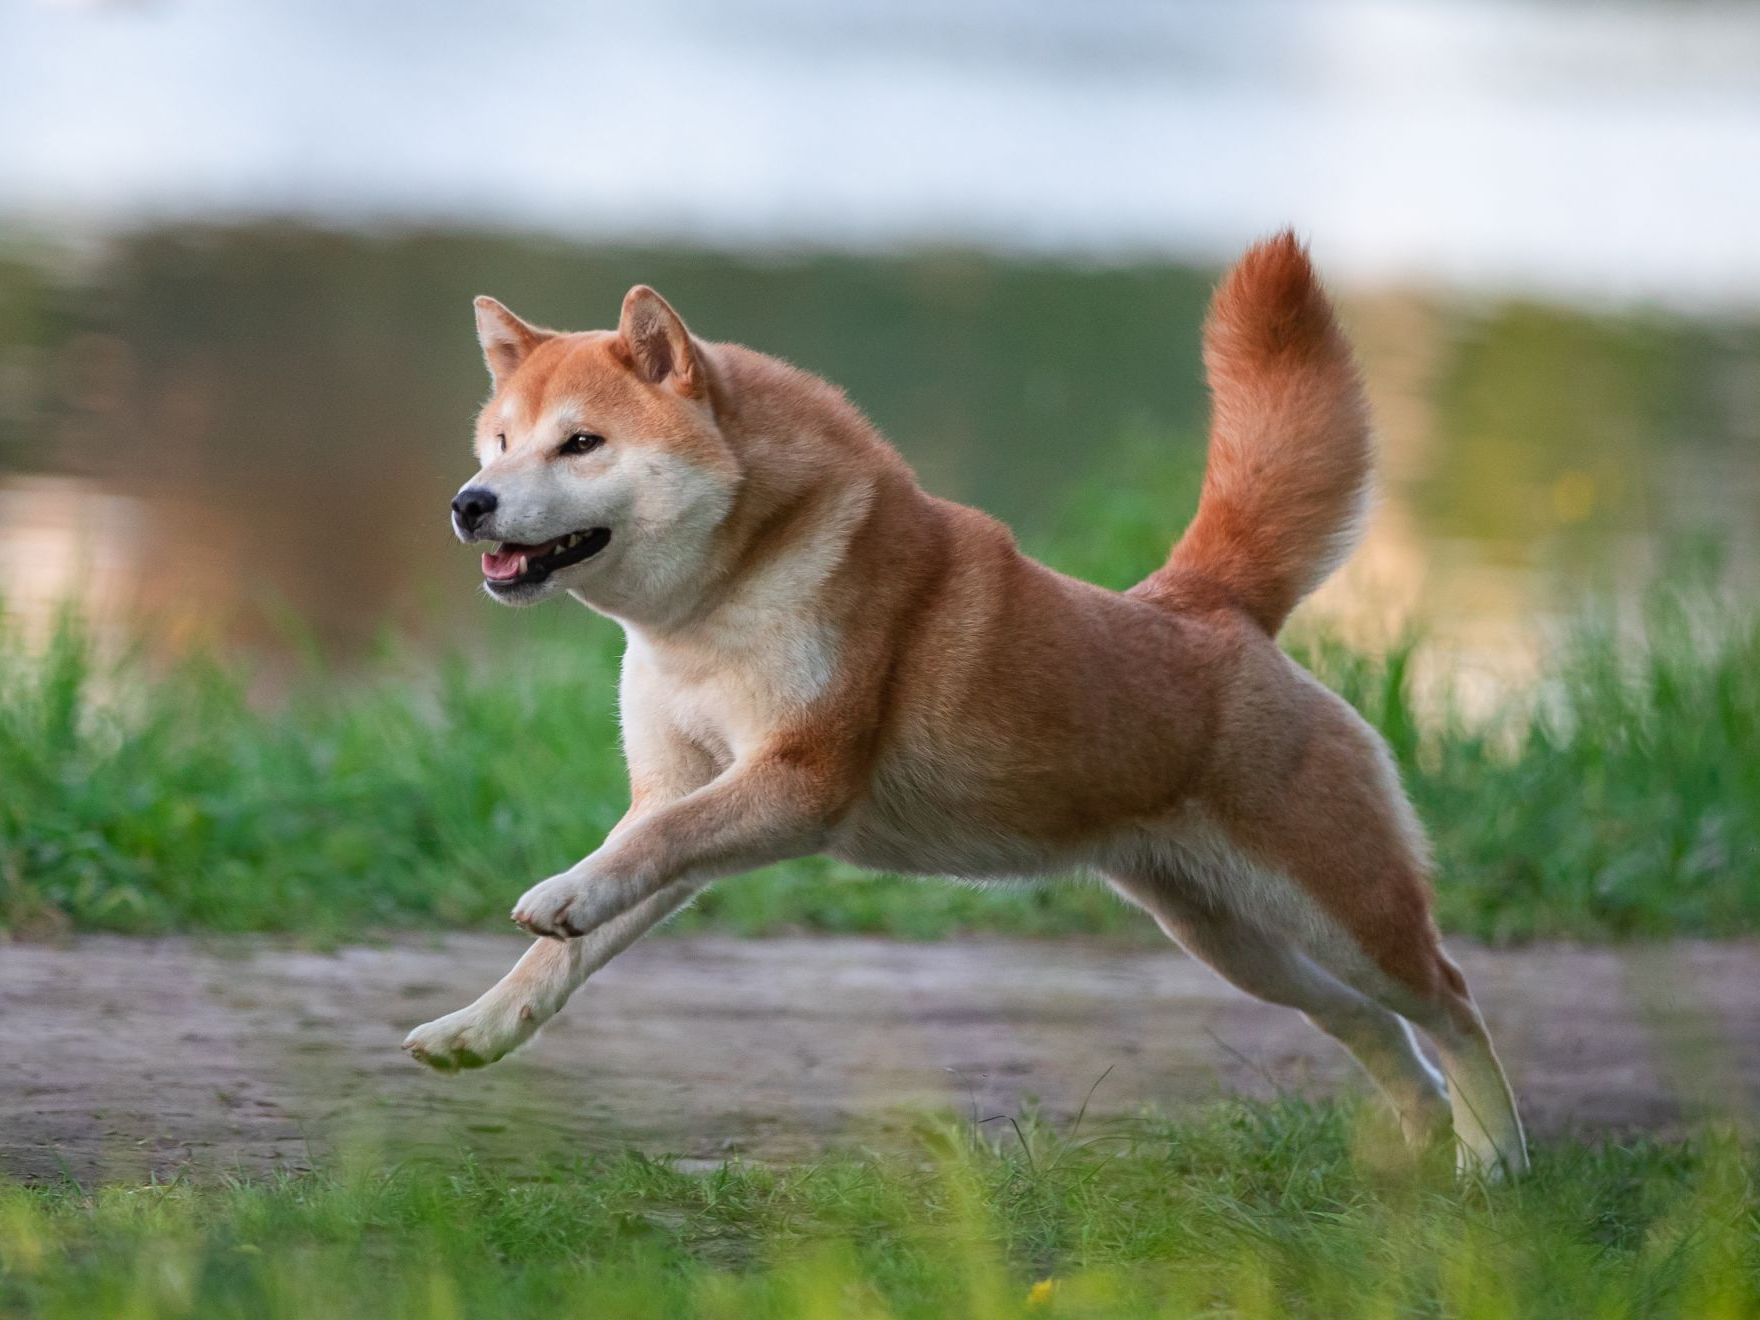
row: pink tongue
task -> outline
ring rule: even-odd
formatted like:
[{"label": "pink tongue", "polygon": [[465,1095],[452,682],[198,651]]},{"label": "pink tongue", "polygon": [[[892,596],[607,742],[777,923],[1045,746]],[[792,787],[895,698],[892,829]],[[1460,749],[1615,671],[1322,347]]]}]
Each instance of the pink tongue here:
[{"label": "pink tongue", "polygon": [[527,548],[504,547],[482,554],[482,571],[485,578],[492,580],[508,580],[519,577],[527,567]]}]

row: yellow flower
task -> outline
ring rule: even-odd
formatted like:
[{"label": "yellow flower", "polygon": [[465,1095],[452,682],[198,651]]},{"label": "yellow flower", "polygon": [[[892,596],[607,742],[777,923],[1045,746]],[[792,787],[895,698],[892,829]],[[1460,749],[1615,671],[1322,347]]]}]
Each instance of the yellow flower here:
[{"label": "yellow flower", "polygon": [[1039,1307],[1047,1304],[1051,1299],[1055,1284],[1053,1279],[1047,1278],[1034,1283],[1028,1291],[1026,1302],[1029,1307]]}]

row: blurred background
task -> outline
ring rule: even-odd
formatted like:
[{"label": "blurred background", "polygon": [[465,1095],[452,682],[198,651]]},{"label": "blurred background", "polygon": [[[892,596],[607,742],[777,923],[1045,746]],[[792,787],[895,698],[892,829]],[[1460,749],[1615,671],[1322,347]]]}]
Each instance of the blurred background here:
[{"label": "blurred background", "polygon": [[1734,581],[1754,585],[1760,489],[1760,7],[1709,3],[1181,3],[879,0],[648,0],[643,4],[156,0],[56,4],[15,0],[0,8],[0,595],[27,627],[72,597],[99,628],[177,647],[198,638],[274,652],[295,618],[321,649],[346,657],[388,628],[469,635],[499,626],[446,522],[446,499],[473,468],[465,442],[485,385],[467,302],[488,291],[534,321],[577,329],[610,324],[630,283],[656,284],[703,336],[747,341],[841,382],[914,462],[929,487],[1009,518],[1029,543],[1081,544],[1082,490],[1169,489],[1158,548],[1184,523],[1204,437],[1198,323],[1217,270],[1255,236],[1295,224],[1340,295],[1379,409],[1385,489],[1366,551],[1308,610],[1363,641],[1420,624],[1464,670],[1519,677],[1546,625],[1591,594],[1640,590],[1684,543],[1716,545]]}]

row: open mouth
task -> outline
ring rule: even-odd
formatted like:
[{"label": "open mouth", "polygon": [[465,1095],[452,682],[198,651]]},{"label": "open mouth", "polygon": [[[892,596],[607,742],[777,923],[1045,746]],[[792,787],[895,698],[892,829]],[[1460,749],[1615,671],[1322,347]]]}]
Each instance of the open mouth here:
[{"label": "open mouth", "polygon": [[506,541],[482,556],[482,571],[490,590],[502,590],[541,583],[556,571],[587,560],[603,550],[611,538],[610,528],[596,528],[568,534],[534,546]]}]

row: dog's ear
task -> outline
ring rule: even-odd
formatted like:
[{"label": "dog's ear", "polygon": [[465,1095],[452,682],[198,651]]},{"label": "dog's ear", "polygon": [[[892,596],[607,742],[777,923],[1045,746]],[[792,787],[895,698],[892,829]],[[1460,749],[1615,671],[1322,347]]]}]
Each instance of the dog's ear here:
[{"label": "dog's ear", "polygon": [[496,386],[501,386],[536,347],[553,336],[552,332],[540,329],[525,322],[493,297],[479,296],[474,301],[477,332],[489,371]]},{"label": "dog's ear", "polygon": [[623,302],[619,330],[622,348],[631,368],[649,383],[669,383],[678,393],[688,396],[700,395],[704,386],[704,374],[699,352],[686,326],[669,304],[654,290],[639,284],[629,291]]}]

